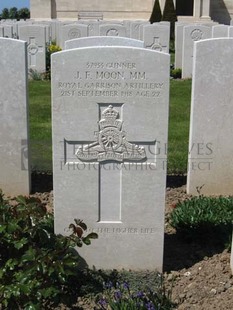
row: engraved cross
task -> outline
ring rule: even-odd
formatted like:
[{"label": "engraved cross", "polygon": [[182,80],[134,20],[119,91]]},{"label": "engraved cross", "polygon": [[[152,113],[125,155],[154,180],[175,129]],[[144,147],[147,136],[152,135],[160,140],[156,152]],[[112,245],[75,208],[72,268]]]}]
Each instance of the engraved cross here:
[{"label": "engraved cross", "polygon": [[154,40],[152,44],[145,47],[150,48],[153,50],[162,52],[166,52],[167,46],[161,44],[160,42],[160,38],[158,37],[154,37]]},{"label": "engraved cross", "polygon": [[31,37],[29,40],[28,47],[28,52],[29,66],[36,66],[36,57],[37,59],[36,54],[39,52],[43,52],[43,46],[39,46],[37,45],[35,37]]},{"label": "engraved cross", "polygon": [[[127,139],[126,134],[122,129],[123,120],[119,119],[120,114],[119,111],[123,109],[123,106],[114,107],[110,104],[107,108],[99,105],[100,116],[99,125],[99,131],[95,133],[96,141],[86,142],[77,142],[65,140],[65,150],[71,145],[77,146],[74,153],[77,161],[78,157],[79,162],[97,166],[99,171],[99,180],[98,193],[99,195],[98,222],[109,222],[114,223],[121,222],[122,188],[122,170],[137,162],[141,163],[147,161],[147,155],[144,147],[135,142],[128,142]],[[154,141],[150,143],[145,142],[144,145],[155,145]],[[65,151],[65,163],[69,162],[67,159],[67,151]]]}]

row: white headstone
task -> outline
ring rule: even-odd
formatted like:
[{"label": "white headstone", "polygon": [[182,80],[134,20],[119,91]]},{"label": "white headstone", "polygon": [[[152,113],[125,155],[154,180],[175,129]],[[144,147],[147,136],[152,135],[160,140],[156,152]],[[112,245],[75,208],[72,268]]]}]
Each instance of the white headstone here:
[{"label": "white headstone", "polygon": [[100,25],[98,21],[79,21],[88,26],[88,36],[99,36],[99,27]]},{"label": "white headstone", "polygon": [[130,26],[130,37],[138,40],[140,39],[140,26],[144,24],[148,24],[149,26],[149,22],[145,21],[135,21],[131,23]]},{"label": "white headstone", "polygon": [[193,54],[194,42],[201,41],[199,40],[207,39],[211,37],[211,28],[206,26],[198,25],[192,25],[188,26],[183,27],[183,41],[182,62],[182,78],[192,78],[193,60]]},{"label": "white headstone", "polygon": [[65,41],[66,41],[83,37],[87,37],[88,35],[88,27],[87,25],[79,24],[68,24],[70,25],[65,25],[61,27],[61,46],[63,50],[65,46]]},{"label": "white headstone", "polygon": [[143,28],[143,39],[145,48],[151,49],[162,52],[169,53],[170,32],[170,28],[166,25],[163,25],[159,23],[155,23],[157,24],[148,25],[144,25]]},{"label": "white headstone", "polygon": [[4,37],[4,27],[2,26],[0,26],[0,37]]},{"label": "white headstone", "polygon": [[228,37],[231,37],[229,38],[233,37],[233,26],[229,26],[228,31]]},{"label": "white headstone", "polygon": [[125,26],[118,24],[103,24],[99,26],[99,35],[102,36],[113,36],[126,37],[126,30]]},{"label": "white headstone", "polygon": [[13,38],[13,26],[11,25],[5,25],[4,23],[4,37],[9,38]]},{"label": "white headstone", "polygon": [[144,42],[142,41],[128,38],[120,37],[116,37],[96,36],[94,37],[81,38],[77,39],[71,40],[65,42],[65,49],[70,49],[83,47],[94,46],[131,46],[144,48]]},{"label": "white headstone", "polygon": [[26,43],[18,40],[5,38],[0,38],[0,66],[1,70],[0,79],[0,106],[1,110],[0,127],[0,187],[3,191],[4,194],[13,196],[18,195],[28,195],[30,192],[30,169],[28,143],[28,105],[27,80]]},{"label": "white headstone", "polygon": [[183,24],[176,22],[175,27],[175,68],[182,68],[182,61],[183,43],[183,29],[186,24]]},{"label": "white headstone", "polygon": [[126,30],[126,35],[125,36],[130,38],[130,29],[132,21],[128,20],[124,20],[122,23],[123,27],[124,26]]},{"label": "white headstone", "polygon": [[215,38],[228,37],[228,26],[226,25],[214,25],[212,28],[212,38]]},{"label": "white headstone", "polygon": [[53,149],[54,200],[55,210],[55,229],[57,233],[64,233],[64,229],[77,217],[85,221],[91,231],[98,232],[99,239],[93,241],[91,247],[83,247],[80,254],[90,266],[107,269],[117,268],[146,269],[157,269],[162,271],[164,227],[164,211],[166,176],[165,152],[158,152],[159,148],[167,142],[169,89],[169,55],[145,49],[130,47],[115,47],[92,47],[67,50],[52,55],[52,81]]},{"label": "white headstone", "polygon": [[196,189],[202,187],[201,194],[233,195],[233,143],[231,143],[233,128],[232,116],[233,114],[233,90],[231,77],[233,76],[233,39],[227,38],[219,38],[217,39],[211,39],[196,43],[194,54],[194,66],[192,90],[191,116],[190,125],[189,152],[189,164],[187,186],[188,193],[193,194],[198,194]]},{"label": "white headstone", "polygon": [[46,70],[46,27],[39,25],[41,26],[35,25],[29,25],[27,26],[19,26],[18,31],[19,35],[19,39],[27,42],[28,58],[28,68],[31,69],[35,70],[39,72],[45,72]]}]

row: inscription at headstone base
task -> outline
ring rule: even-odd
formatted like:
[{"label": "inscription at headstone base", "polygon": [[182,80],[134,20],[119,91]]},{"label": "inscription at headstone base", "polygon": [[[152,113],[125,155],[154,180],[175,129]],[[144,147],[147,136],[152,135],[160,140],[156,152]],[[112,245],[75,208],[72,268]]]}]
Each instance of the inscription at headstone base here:
[{"label": "inscription at headstone base", "polygon": [[[56,233],[63,233],[75,217],[87,222],[88,231],[96,232],[100,237],[93,241],[91,246],[83,248],[79,252],[89,266],[107,269],[111,268],[154,269],[162,270],[164,225],[164,210],[166,179],[166,154],[168,119],[169,81],[169,55],[136,47],[106,47],[102,46],[67,50],[52,55],[53,133],[53,155],[55,222]],[[155,65],[157,70],[152,69],[151,62]]]}]

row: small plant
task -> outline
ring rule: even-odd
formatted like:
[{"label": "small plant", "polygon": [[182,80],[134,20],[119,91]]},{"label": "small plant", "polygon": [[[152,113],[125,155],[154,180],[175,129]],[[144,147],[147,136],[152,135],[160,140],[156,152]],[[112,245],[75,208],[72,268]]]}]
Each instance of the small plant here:
[{"label": "small plant", "polygon": [[51,44],[48,44],[46,50],[46,79],[49,80],[50,80],[51,76],[51,54],[56,53],[54,52],[58,52],[62,50],[60,46],[56,45],[56,42],[54,41],[52,41]]},{"label": "small plant", "polygon": [[29,71],[29,79],[31,80],[40,81],[38,80],[43,80],[44,78],[44,74],[39,72],[38,71],[31,68],[27,71]]},{"label": "small plant", "polygon": [[182,75],[182,69],[178,68],[174,69],[171,69],[170,76],[174,78],[175,79],[180,79]]},{"label": "small plant", "polygon": [[86,224],[79,220],[75,220],[75,223],[70,225],[71,232],[70,236],[54,235],[53,215],[47,212],[46,208],[37,199],[27,198],[19,196],[13,205],[6,201],[1,192],[0,197],[0,309],[52,309],[60,303],[71,305],[76,302],[82,285],[82,273],[78,268],[81,259],[75,249],[76,246],[80,247],[84,244],[90,244],[90,240],[98,237],[93,233],[85,236]]},{"label": "small plant", "polygon": [[233,213],[233,197],[206,197],[201,195],[197,197],[193,197],[183,202],[179,202],[174,208],[170,216],[170,223],[176,230],[179,233],[184,237],[189,239],[199,237],[202,239],[204,234],[206,235],[206,239],[208,239],[208,236],[216,236],[217,240],[222,241],[225,243],[231,242],[230,241],[232,233]]},{"label": "small plant", "polygon": [[102,295],[98,297],[96,301],[97,309],[108,310],[145,310],[153,310],[157,309],[164,310],[172,309],[173,305],[170,299],[170,293],[166,293],[163,281],[162,275],[158,274],[159,282],[157,287],[154,292],[149,286],[148,288],[143,290],[140,289],[136,290],[132,290],[128,282],[124,281],[121,283],[117,281],[113,284],[112,280],[104,284],[104,291]]}]

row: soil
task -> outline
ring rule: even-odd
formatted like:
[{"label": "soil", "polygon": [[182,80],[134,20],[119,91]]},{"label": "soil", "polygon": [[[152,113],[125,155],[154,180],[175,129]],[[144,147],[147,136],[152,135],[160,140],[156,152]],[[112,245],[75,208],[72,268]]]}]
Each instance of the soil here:
[{"label": "soil", "polygon": [[[185,190],[186,176],[168,176],[167,183],[166,206],[165,233],[164,258],[164,272],[165,284],[167,288],[172,287],[172,301],[177,304],[175,309],[180,310],[212,310],[216,309],[221,310],[233,310],[233,276],[230,269],[230,253],[213,240],[207,240],[201,243],[189,242],[185,241],[178,236],[173,228],[169,225],[168,218],[169,214],[172,210],[177,202],[189,198]],[[53,208],[52,176],[48,174],[34,174],[32,180],[34,194],[32,195],[41,199],[50,211]],[[94,309],[89,305],[84,305],[82,300],[80,303],[84,309]]]}]

